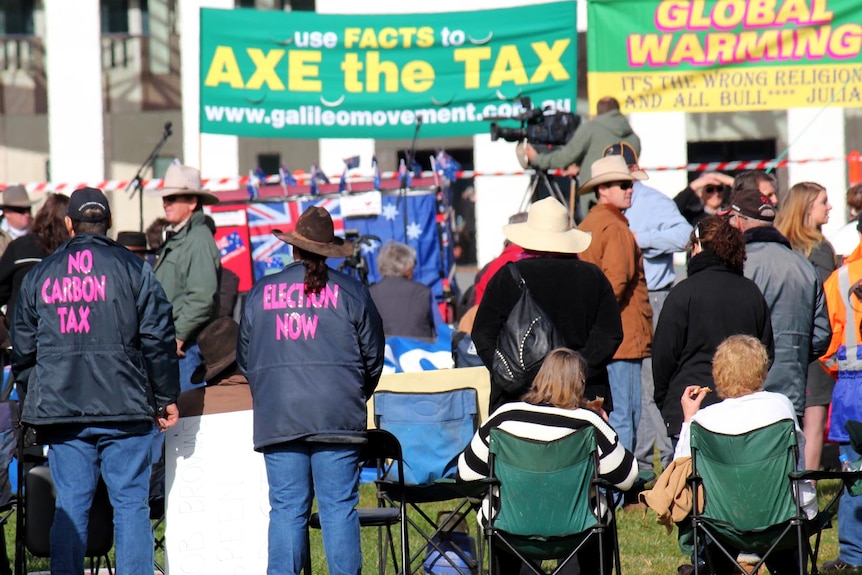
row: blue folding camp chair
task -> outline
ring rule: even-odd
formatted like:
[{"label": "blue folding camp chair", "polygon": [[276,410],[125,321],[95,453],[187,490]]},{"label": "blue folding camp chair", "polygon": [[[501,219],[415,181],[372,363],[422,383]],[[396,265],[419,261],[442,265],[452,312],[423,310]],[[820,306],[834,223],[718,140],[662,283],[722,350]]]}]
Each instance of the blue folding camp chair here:
[{"label": "blue folding camp chair", "polygon": [[[476,391],[473,387],[434,393],[409,393],[382,391],[374,395],[375,426],[393,433],[401,443],[404,459],[404,488],[399,487],[393,476],[378,482],[379,492],[392,503],[404,502],[415,511],[414,519],[408,516],[408,524],[425,542],[422,548],[411,554],[409,566],[404,573],[415,573],[424,570],[434,573],[451,573],[455,575],[474,575],[481,570],[482,540],[477,527],[478,553],[473,547],[473,539],[458,530],[466,524],[464,514],[479,504],[480,498],[465,496],[451,485],[435,483],[438,479],[453,478],[456,474],[458,456],[469,443],[478,427],[478,399]],[[421,508],[421,504],[453,500],[452,510],[433,518]]]}]

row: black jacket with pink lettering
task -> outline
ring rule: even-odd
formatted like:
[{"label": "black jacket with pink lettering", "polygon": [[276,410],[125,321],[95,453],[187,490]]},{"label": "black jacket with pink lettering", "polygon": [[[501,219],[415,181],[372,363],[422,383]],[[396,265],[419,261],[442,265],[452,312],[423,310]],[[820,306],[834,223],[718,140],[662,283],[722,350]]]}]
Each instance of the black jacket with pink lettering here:
[{"label": "black jacket with pink lettering", "polygon": [[80,233],[30,270],[22,284],[11,326],[13,370],[18,384],[26,390],[22,420],[31,425],[152,421],[159,409],[176,402],[179,392],[179,378],[171,307],[149,264],[139,257],[105,236]]},{"label": "black jacket with pink lettering", "polygon": [[237,362],[248,377],[253,397],[254,420],[253,443],[256,450],[295,440],[312,439],[349,442],[353,438],[363,438],[366,430],[366,402],[375,389],[382,371],[385,342],[382,321],[366,286],[353,278],[330,268],[325,289],[316,296],[305,295],[304,284],[305,267],[300,263],[293,263],[279,273],[260,279],[249,293],[246,301],[237,344]]}]

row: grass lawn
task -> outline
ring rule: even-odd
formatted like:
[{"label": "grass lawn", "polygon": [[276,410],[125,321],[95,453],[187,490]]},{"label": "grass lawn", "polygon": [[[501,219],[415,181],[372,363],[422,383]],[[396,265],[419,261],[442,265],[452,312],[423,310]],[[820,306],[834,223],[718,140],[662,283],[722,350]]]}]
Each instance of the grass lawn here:
[{"label": "grass lawn", "polygon": [[[682,555],[677,544],[676,531],[668,535],[665,528],[655,522],[655,514],[651,511],[620,512],[617,516],[621,550],[622,572],[626,575],[675,575],[680,564],[689,563],[689,559]],[[369,574],[377,572],[376,529],[363,529],[363,552],[364,556],[363,573]],[[818,564],[837,557],[837,528],[824,530]],[[312,533],[312,549],[313,571],[315,575],[327,573],[319,533]],[[838,487],[837,482],[824,481],[817,487],[822,506],[834,495]],[[373,486],[364,485],[361,492],[361,505],[374,505]],[[431,510],[430,516],[435,517],[437,510],[447,510],[447,503],[439,504],[428,504],[422,507]],[[421,548],[418,537],[414,537],[411,529],[411,547],[415,551]],[[472,536],[475,536],[475,518],[471,517]],[[391,564],[388,572],[392,573]]]},{"label": "grass lawn", "polygon": [[[676,533],[667,534],[664,527],[655,523],[654,512],[637,512],[618,513],[618,527],[621,545],[622,568],[624,575],[674,575],[679,565],[689,561],[679,550],[676,540]],[[369,574],[377,573],[377,529],[367,528],[362,532],[364,561],[363,572]],[[312,567],[314,575],[327,573],[319,530],[311,533]],[[824,531],[819,563],[835,558],[837,554],[837,530],[833,528]],[[817,486],[822,505],[837,490],[837,483],[824,481]],[[8,557],[14,557],[15,526],[14,517],[6,527],[6,541]],[[375,506],[373,485],[363,485],[361,489],[361,506]],[[29,557],[28,562],[29,571],[48,571],[48,560]],[[432,517],[439,511],[449,509],[449,503],[423,505]],[[418,552],[422,547],[417,536],[411,531],[411,547]],[[470,523],[475,537],[475,517],[470,517]],[[391,564],[387,572],[392,573]]]}]

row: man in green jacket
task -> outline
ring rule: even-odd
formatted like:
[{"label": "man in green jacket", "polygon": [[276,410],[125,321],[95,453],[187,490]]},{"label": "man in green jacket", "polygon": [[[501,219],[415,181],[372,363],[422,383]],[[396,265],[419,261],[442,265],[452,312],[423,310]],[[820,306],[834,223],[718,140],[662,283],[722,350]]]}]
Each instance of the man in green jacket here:
[{"label": "man in green jacket", "polygon": [[597,115],[591,120],[583,124],[564,147],[541,154],[528,143],[525,148],[525,154],[531,166],[542,170],[555,169],[566,169],[565,174],[573,177],[580,175],[583,182],[591,178],[590,167],[593,162],[603,157],[603,151],[608,146],[622,141],[629,142],[639,157],[641,149],[639,137],[634,133],[627,119],[620,112],[619,102],[614,97],[603,97],[597,104]]},{"label": "man in green jacket", "polygon": [[219,252],[210,229],[206,224],[202,206],[219,202],[215,195],[201,189],[201,179],[199,170],[188,166],[174,165],[167,170],[162,189],[148,191],[149,195],[161,197],[168,224],[165,229],[166,240],[159,252],[155,269],[155,273],[173,307],[173,316],[176,332],[176,350],[179,358],[181,391],[192,388],[191,374],[202,361],[195,338],[206,325],[217,317],[219,297],[219,282],[221,267]]}]

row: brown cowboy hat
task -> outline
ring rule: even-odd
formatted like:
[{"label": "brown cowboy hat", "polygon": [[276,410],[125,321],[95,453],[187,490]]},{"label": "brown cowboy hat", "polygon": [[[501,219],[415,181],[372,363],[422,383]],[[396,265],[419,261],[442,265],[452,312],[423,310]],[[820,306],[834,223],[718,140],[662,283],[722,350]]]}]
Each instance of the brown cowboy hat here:
[{"label": "brown cowboy hat", "polygon": [[159,189],[147,190],[146,192],[148,196],[163,198],[167,196],[180,195],[195,195],[199,197],[201,205],[209,205],[218,203],[219,199],[211,193],[202,189],[201,178],[200,171],[193,167],[181,165],[172,165],[167,169],[163,183],[163,187]]},{"label": "brown cowboy hat", "polygon": [[17,208],[29,208],[38,202],[36,201],[31,201],[25,187],[20,185],[14,185],[6,188],[2,193],[2,200],[0,200],[0,209],[8,207]]},{"label": "brown cowboy hat", "polygon": [[236,360],[236,344],[238,333],[238,324],[231,317],[222,317],[215,320],[202,330],[198,336],[197,341],[202,359],[202,363],[197,366],[190,378],[192,383],[201,383],[212,379],[230,367]]},{"label": "brown cowboy hat", "polygon": [[130,231],[122,231],[117,234],[116,242],[125,247],[129,250],[136,253],[143,253],[147,254],[151,253],[148,247],[146,234],[142,232]]},{"label": "brown cowboy hat", "polygon": [[273,234],[282,241],[306,251],[326,257],[334,257],[339,258],[353,255],[353,243],[335,236],[333,223],[329,213],[326,209],[311,205],[300,217],[293,232],[284,232],[274,229]]}]

